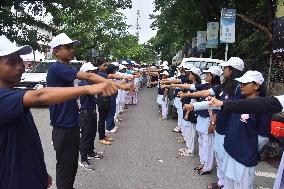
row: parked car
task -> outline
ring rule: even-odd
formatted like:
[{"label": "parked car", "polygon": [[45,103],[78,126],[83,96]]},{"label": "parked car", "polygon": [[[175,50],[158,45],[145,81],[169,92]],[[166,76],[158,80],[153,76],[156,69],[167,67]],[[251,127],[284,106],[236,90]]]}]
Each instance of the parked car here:
[{"label": "parked car", "polygon": [[[48,68],[51,65],[57,61],[55,60],[45,60],[35,66],[34,67],[23,74],[20,83],[15,87],[18,89],[32,90],[36,90],[41,88],[46,87],[46,79]],[[78,70],[79,70],[82,65],[85,62],[81,61],[74,60],[70,61],[70,66]],[[75,81],[74,83],[76,87],[78,83],[78,81]]]},{"label": "parked car", "polygon": [[180,65],[190,64],[191,65],[195,67],[200,69],[202,71],[207,69],[212,66],[220,66],[218,65],[225,62],[225,61],[217,59],[205,58],[197,58],[192,57],[188,58],[183,58],[183,59]]},{"label": "parked car", "polygon": [[[182,66],[187,65],[189,65],[193,67],[199,68],[201,71],[209,69],[212,66],[219,66],[220,64],[225,62],[225,61],[217,59],[205,58],[197,58],[191,57],[189,58],[183,58],[183,59],[180,65]],[[205,75],[201,75],[202,83],[205,83]],[[223,80],[223,76],[221,76],[221,81]]]}]

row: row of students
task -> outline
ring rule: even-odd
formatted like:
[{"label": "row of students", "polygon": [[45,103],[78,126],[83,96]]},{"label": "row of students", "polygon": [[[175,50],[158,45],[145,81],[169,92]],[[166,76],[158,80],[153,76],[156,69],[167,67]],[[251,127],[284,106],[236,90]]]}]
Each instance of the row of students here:
[{"label": "row of students", "polygon": [[[201,163],[201,165],[195,168],[200,174],[205,173],[212,169],[210,165],[213,160],[212,152],[214,148],[217,165],[218,182],[209,184],[208,188],[238,188],[252,188],[253,186],[254,167],[258,161],[258,152],[263,145],[267,142],[270,135],[270,128],[269,126],[271,115],[264,114],[255,116],[256,115],[236,115],[235,117],[227,115],[218,110],[213,110],[210,118],[210,122],[198,119],[200,124],[205,126],[197,128],[200,134],[199,137],[199,152]],[[226,100],[244,98],[250,98],[258,95],[263,96],[263,77],[259,72],[251,71],[247,72],[243,77],[239,77],[244,68],[244,64],[242,60],[236,57],[234,57],[221,66],[225,66],[224,73],[224,82],[220,85],[214,85],[207,89],[195,92],[180,93],[179,96],[183,98],[194,97],[202,97],[215,96],[219,99]],[[249,132],[251,138],[248,137],[243,140],[244,145],[240,146],[233,142],[239,138],[248,135]],[[188,88],[192,90],[196,90],[196,86],[190,85],[178,85],[172,84],[171,87],[177,87]],[[213,67],[206,72],[211,72],[212,75],[218,75],[217,67],[213,69]],[[243,124],[250,124],[251,130],[241,128]],[[192,105],[188,104],[184,106],[188,111],[192,111]],[[210,75],[207,74],[206,79],[210,84]],[[206,128],[209,133],[206,137],[202,137],[202,134],[206,134]],[[202,145],[204,138],[206,139],[205,145]],[[212,147],[212,139],[213,136],[214,145]],[[215,133],[210,136],[210,131]],[[181,153],[189,155],[188,150],[187,153]],[[195,110],[199,111],[198,106]],[[182,125],[188,125],[186,122]],[[206,145],[211,146],[208,149]],[[186,139],[187,135],[183,135]],[[249,154],[245,153],[249,150]],[[234,169],[230,169],[235,165]]]},{"label": "row of students", "polygon": [[[212,121],[209,119],[212,119],[212,113],[205,110],[201,110],[196,112],[197,116],[196,130],[198,134],[200,164],[194,168],[198,174],[202,175],[210,173],[213,167],[213,156],[214,158],[213,147],[214,135],[212,127]],[[220,67],[216,66],[212,66],[207,70],[202,71],[206,74],[206,84],[173,84],[169,87],[177,87],[189,90],[188,94],[190,94],[194,91],[199,91],[220,85],[220,76],[222,75],[222,71]],[[185,138],[184,126],[185,127],[189,126],[185,121],[182,128],[183,138]],[[180,92],[179,95],[180,96],[187,93]],[[198,100],[206,100],[206,98],[202,97]],[[195,139],[191,137],[190,141]],[[194,138],[194,135],[189,136]]]},{"label": "row of students", "polygon": [[[48,188],[52,183],[52,178],[48,175],[45,164],[43,151],[37,129],[30,111],[30,107],[41,105],[51,105],[51,123],[54,129],[53,134],[53,141],[56,152],[57,165],[56,166],[57,188],[73,188],[78,162],[79,142],[80,138],[79,133],[79,116],[77,102],[73,99],[86,94],[92,95],[101,94],[108,96],[113,94],[117,90],[118,86],[112,82],[92,73],[76,71],[67,66],[74,53],[73,46],[76,42],[65,36],[53,43],[52,46],[57,57],[58,61],[50,71],[48,79],[49,84],[57,87],[48,87],[34,91],[21,91],[12,89],[19,82],[24,71],[24,65],[20,55],[28,54],[32,52],[32,48],[28,46],[17,47],[4,36],[0,36],[0,112],[1,117],[0,122],[0,144],[1,148],[0,173],[1,177],[0,188],[12,189],[15,188]],[[75,78],[91,81],[99,84],[86,86],[74,87],[73,82]],[[52,77],[53,73],[56,78]]]},{"label": "row of students", "polygon": [[[270,126],[271,114],[237,114],[227,115],[222,113],[217,116],[222,127],[225,134],[224,140],[217,134],[215,135],[221,143],[216,142],[219,150],[219,154],[217,152],[217,164],[220,159],[219,155],[220,153],[222,158],[219,162],[219,166],[224,176],[224,188],[253,188],[253,182],[255,166],[256,166],[259,160],[259,151],[264,145],[267,142],[270,135]],[[254,71],[249,71],[241,77],[236,79],[240,84],[241,95],[236,95],[235,98],[254,98],[263,95],[263,82],[264,80],[261,73]],[[208,188],[215,186],[219,188],[222,186],[211,184]],[[235,141],[239,140],[242,139],[237,144]],[[228,97],[222,100],[229,99],[229,95]],[[223,117],[226,117],[225,123]],[[190,109],[192,107],[185,107]],[[218,177],[220,181],[219,174]]]},{"label": "row of students", "polygon": [[[102,74],[103,77],[91,72],[85,71],[79,71],[69,67],[69,63],[74,57],[74,46],[80,42],[71,40],[66,34],[62,33],[55,37],[50,44],[57,61],[49,67],[47,77],[47,87],[36,91],[19,91],[13,90],[14,86],[19,82],[24,71],[24,66],[20,55],[29,54],[33,49],[29,46],[17,47],[4,36],[0,36],[0,85],[1,117],[0,126],[2,131],[0,138],[2,148],[1,163],[1,179],[0,188],[48,188],[52,183],[52,179],[47,173],[43,152],[37,130],[30,112],[29,107],[40,105],[49,105],[51,125],[53,127],[52,134],[53,145],[56,152],[56,184],[57,188],[73,188],[75,178],[78,166],[79,148],[80,145],[81,159],[85,160],[89,158],[101,158],[94,150],[93,141],[94,135],[88,136],[87,134],[94,133],[95,105],[93,95],[108,96],[112,96],[119,89],[128,90],[132,89],[133,85],[116,83],[107,79],[110,78],[122,79],[112,73],[106,77]],[[74,88],[74,82],[75,78],[81,80],[80,86]],[[78,110],[77,97],[82,96],[81,101],[81,109]],[[80,125],[82,127],[81,144],[80,141]],[[104,137],[104,132],[99,132],[100,137]],[[27,154],[27,146],[29,149]]]},{"label": "row of students", "polygon": [[[96,136],[97,128],[97,122],[96,105],[98,105],[99,115],[98,114],[99,120],[98,128],[99,134],[99,143],[106,145],[110,145],[114,139],[106,135],[106,132],[110,132],[115,133],[117,129],[115,119],[118,119],[116,113],[119,114],[124,108],[122,104],[122,110],[119,110],[118,105],[123,98],[126,98],[126,94],[122,97],[121,91],[126,91],[124,87],[120,87],[117,93],[111,96],[105,97],[98,95],[98,99],[95,96],[87,95],[80,97],[80,116],[81,138],[80,146],[81,160],[78,164],[87,170],[94,170],[93,165],[88,161],[91,159],[101,159],[104,157],[102,155],[95,152],[94,149],[94,141]],[[118,84],[122,83],[121,78],[128,80],[132,80],[133,79],[131,74],[122,74],[126,71],[126,67],[122,65],[120,71],[122,72],[118,72],[115,70],[119,70],[119,64],[117,63],[106,64],[106,60],[99,58],[97,64],[98,68],[94,67],[91,63],[87,63],[83,64],[80,70],[85,72],[89,72],[91,73],[98,69],[98,73],[106,78],[117,78],[111,80]],[[90,85],[91,83],[83,80],[79,82],[79,85]],[[130,83],[125,85],[130,87],[132,84]],[[123,83],[126,81],[124,79]]]},{"label": "row of students", "polygon": [[[51,126],[53,127],[52,134],[53,145],[56,152],[56,184],[57,188],[73,188],[73,186],[78,166],[78,161],[80,138],[80,121],[77,100],[75,97],[74,99],[61,103],[49,106],[50,112]],[[74,80],[77,79],[87,81],[91,83],[107,82],[121,89],[127,90],[132,88],[131,85],[116,83],[108,79],[124,79],[124,77],[114,74],[109,74],[106,72],[107,66],[106,61],[100,58],[97,62],[98,70],[97,74],[79,71],[69,67],[69,63],[74,57],[74,45],[76,45],[80,42],[71,40],[66,34],[62,33],[53,38],[50,45],[53,50],[53,53],[57,59],[57,62],[51,65],[48,70],[47,79],[47,86],[50,87],[66,87],[65,88],[74,86]],[[99,141],[103,144],[109,144],[113,139],[105,135],[105,127],[106,121],[109,111],[108,107],[110,106],[109,98],[116,93],[112,92],[111,95],[98,94],[96,99],[98,107],[99,117],[98,123]],[[94,151],[87,150],[87,159],[90,155],[96,156],[96,152]],[[88,161],[82,164],[84,166],[88,166]],[[82,156],[81,160],[86,160]],[[80,153],[84,156],[84,152]],[[90,85],[86,85],[87,88]]]},{"label": "row of students", "polygon": [[[236,78],[241,76],[244,68],[244,64],[242,60],[236,57],[231,57],[226,63],[221,65],[225,67],[223,75],[224,77],[224,81],[222,84],[207,90],[201,91],[195,93],[187,94],[182,94],[181,96],[192,96],[196,97],[200,96],[205,97],[211,96],[215,96],[220,99],[227,99],[234,98],[241,95],[239,86],[237,81],[235,81]],[[214,142],[213,147],[217,164],[217,172],[218,182],[209,184],[208,188],[217,187],[221,188],[224,184],[224,172],[222,167],[224,152],[223,142],[224,143],[225,128],[224,124],[226,123],[227,118],[214,109],[211,122],[213,127],[215,127],[214,138]]]}]

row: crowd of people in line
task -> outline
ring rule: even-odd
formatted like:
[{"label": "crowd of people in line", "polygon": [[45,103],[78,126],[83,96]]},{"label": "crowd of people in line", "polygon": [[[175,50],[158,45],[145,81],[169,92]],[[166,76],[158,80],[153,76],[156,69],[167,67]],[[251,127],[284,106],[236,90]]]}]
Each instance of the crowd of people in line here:
[{"label": "crowd of people in line", "polygon": [[[40,105],[48,105],[50,113],[50,124],[52,128],[52,140],[54,149],[56,153],[56,187],[60,189],[72,189],[79,165],[88,170],[94,169],[91,159],[102,159],[103,155],[96,152],[94,142],[97,130],[99,134],[99,142],[104,145],[110,145],[114,139],[107,135],[108,132],[113,133],[117,132],[116,123],[120,121],[119,116],[127,108],[126,104],[137,104],[138,90],[145,81],[147,73],[147,87],[158,86],[157,102],[160,108],[161,120],[168,119],[169,96],[174,94],[174,105],[177,110],[178,120],[177,126],[171,131],[183,134],[178,139],[178,143],[185,143],[185,148],[179,149],[179,155],[183,157],[195,156],[196,151],[195,144],[198,140],[199,163],[194,169],[198,175],[211,174],[216,159],[218,181],[207,185],[208,189],[253,189],[255,168],[259,161],[259,151],[270,138],[270,122],[272,113],[284,111],[284,96],[265,97],[264,78],[260,72],[250,70],[243,73],[245,64],[241,58],[233,57],[221,65],[224,69],[218,66],[212,66],[206,70],[201,70],[189,64],[179,65],[177,72],[172,73],[166,61],[160,67],[152,66],[145,70],[133,67],[133,62],[124,61],[120,64],[116,62],[108,64],[105,59],[98,59],[95,66],[91,63],[84,63],[79,71],[69,66],[69,62],[74,58],[74,47],[80,43],[69,38],[66,34],[62,33],[52,39],[50,46],[57,61],[48,68],[47,81],[47,87],[33,91],[14,90],[15,85],[19,82],[24,71],[23,61],[20,56],[31,53],[32,49],[29,45],[18,47],[4,36],[0,36],[0,174],[0,188],[11,189],[25,188],[42,189],[50,187],[52,183],[52,179],[46,168],[43,151],[39,135],[29,108]],[[281,189],[284,185],[284,154],[283,156],[275,182],[274,189]],[[80,79],[79,86],[74,87],[74,79]],[[205,78],[202,77],[202,72],[206,74]],[[78,97],[80,102],[78,107]]]},{"label": "crowd of people in line", "polygon": [[[48,86],[42,89],[29,91],[21,90],[14,90],[15,85],[19,82],[25,70],[21,55],[29,54],[33,49],[28,45],[18,47],[4,36],[0,36],[0,119],[0,178],[0,188],[11,189],[25,188],[36,189],[42,189],[50,187],[52,183],[52,178],[47,172],[40,138],[29,107],[44,105],[48,105],[50,113],[50,124],[52,128],[52,142],[56,155],[56,188],[61,189],[72,189],[76,176],[78,165],[89,171],[94,170],[94,164],[90,163],[90,159],[102,159],[103,155],[95,151],[95,140],[97,131],[99,135],[99,143],[103,145],[110,145],[114,139],[107,133],[116,133],[118,128],[116,124],[122,121],[118,115],[124,114],[128,104],[138,104],[138,91],[146,81],[142,70],[136,62],[126,61],[109,63],[103,58],[98,58],[95,65],[89,62],[83,64],[80,70],[70,67],[69,62],[74,59],[74,48],[80,41],[71,40],[66,34],[62,33],[52,39],[50,46],[57,61],[49,66],[46,81]],[[74,87],[74,79],[80,80],[78,86]]]},{"label": "crowd of people in line", "polygon": [[[198,151],[199,163],[194,169],[198,175],[203,175],[210,174],[213,168],[215,159],[217,167],[217,181],[207,185],[207,189],[254,189],[254,184],[255,168],[260,160],[260,151],[269,140],[271,133],[271,121],[272,113],[283,111],[283,96],[275,97],[265,97],[266,90],[264,86],[264,80],[263,76],[260,72],[249,70],[244,73],[245,67],[244,61],[237,57],[231,57],[227,62],[223,63],[219,66],[212,66],[205,70],[201,70],[189,64],[179,65],[176,72],[170,76],[168,63],[164,62],[158,67],[154,65],[150,67],[148,85],[157,85],[158,89],[157,103],[160,111],[161,120],[167,119],[170,102],[170,95],[174,96],[174,105],[177,111],[178,118],[177,125],[172,131],[182,135],[176,139],[178,143],[185,143],[185,147],[178,150],[178,154],[182,157],[190,157],[195,155]],[[275,184],[274,189],[284,188],[284,154],[279,168]],[[198,150],[195,147],[198,142]]]}]

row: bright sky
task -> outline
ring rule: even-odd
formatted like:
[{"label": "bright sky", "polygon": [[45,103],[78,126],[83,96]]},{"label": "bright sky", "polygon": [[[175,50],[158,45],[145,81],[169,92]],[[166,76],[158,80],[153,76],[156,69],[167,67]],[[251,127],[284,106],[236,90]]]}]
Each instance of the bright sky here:
[{"label": "bright sky", "polygon": [[138,8],[140,11],[140,22],[139,20],[140,26],[140,43],[143,43],[147,41],[152,37],[156,35],[156,31],[153,31],[150,27],[150,26],[153,21],[154,20],[150,20],[150,14],[153,14],[154,8],[153,1],[155,0],[132,0],[132,9],[128,9],[124,11],[124,12],[126,16],[127,20],[126,19],[127,24],[132,26],[129,30],[130,33],[135,35],[136,31],[136,22],[137,16],[136,16]]},{"label": "bright sky", "polygon": [[[126,20],[127,24],[131,26],[129,30],[131,34],[135,35],[136,31],[137,11],[138,9],[140,12],[140,18],[139,22],[140,26],[140,35],[139,39],[140,43],[144,43],[146,42],[152,37],[156,35],[156,31],[152,30],[150,26],[153,21],[154,20],[151,20],[149,15],[152,14],[156,14],[158,13],[153,13],[154,9],[154,3],[153,5],[154,0],[132,0],[132,9],[128,9],[123,11],[127,19]],[[41,17],[37,16],[35,17],[46,22],[49,22],[51,18],[50,14],[46,15],[48,16]]]}]

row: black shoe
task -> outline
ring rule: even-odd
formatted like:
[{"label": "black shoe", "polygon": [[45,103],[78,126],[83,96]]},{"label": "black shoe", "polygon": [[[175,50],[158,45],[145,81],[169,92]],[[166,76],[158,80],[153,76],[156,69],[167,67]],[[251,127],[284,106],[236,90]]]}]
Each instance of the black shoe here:
[{"label": "black shoe", "polygon": [[89,154],[88,153],[88,157],[89,161],[91,159],[103,159],[103,155],[96,153],[98,152],[93,152]]}]

